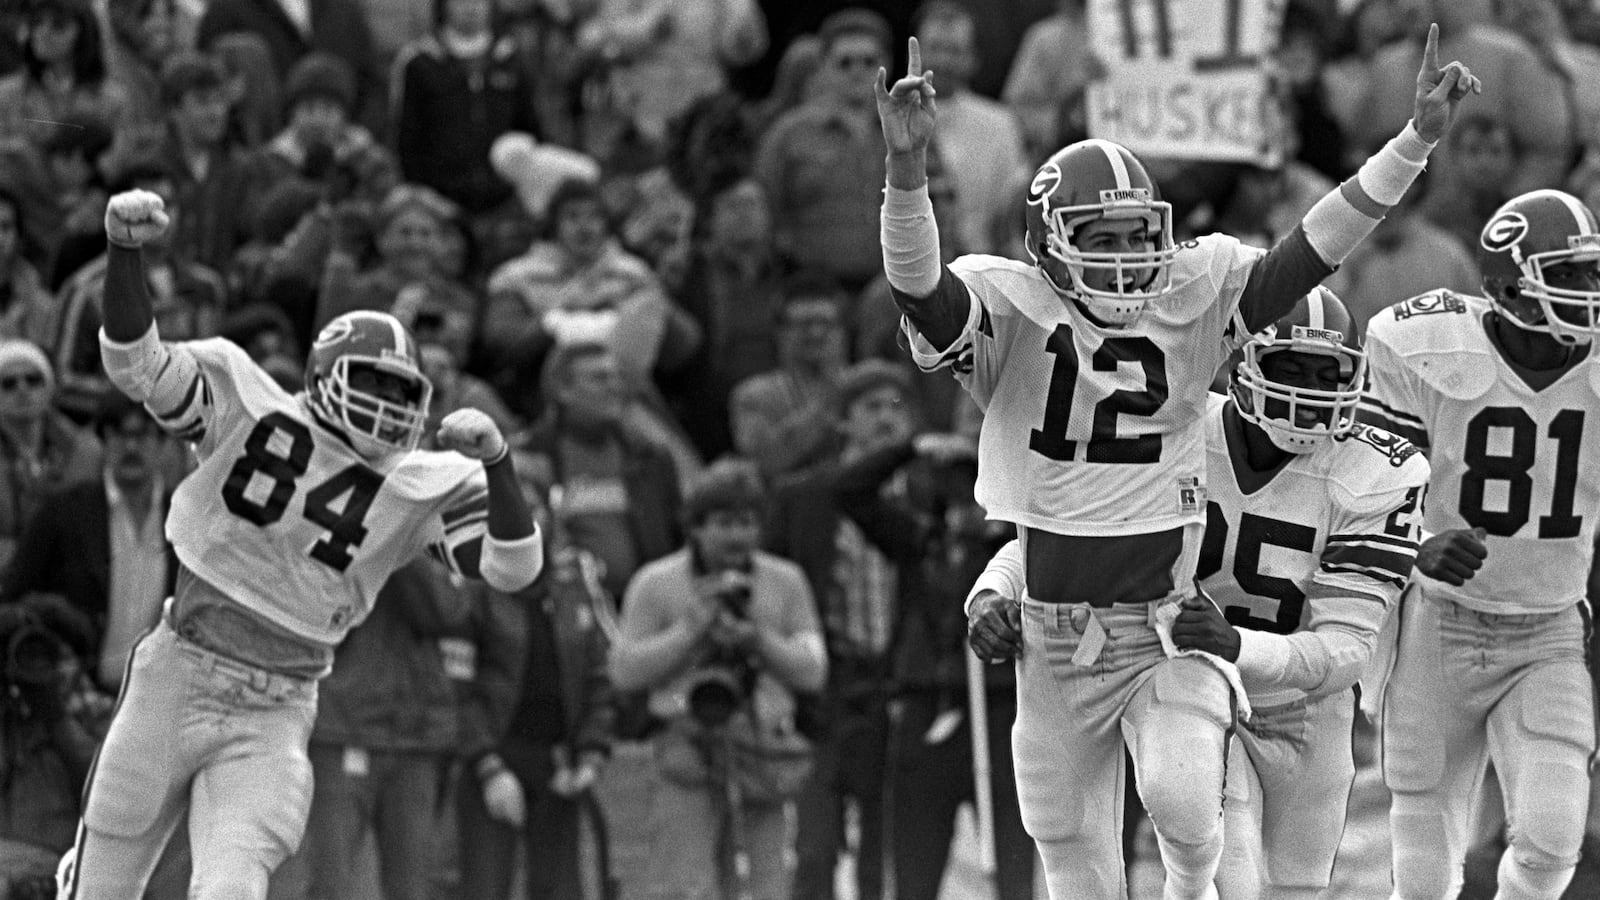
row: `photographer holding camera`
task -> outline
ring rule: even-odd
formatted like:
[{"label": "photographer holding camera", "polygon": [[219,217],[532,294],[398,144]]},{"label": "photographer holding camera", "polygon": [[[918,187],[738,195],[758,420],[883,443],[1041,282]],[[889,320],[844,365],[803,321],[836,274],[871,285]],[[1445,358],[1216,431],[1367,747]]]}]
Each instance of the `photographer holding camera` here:
[{"label": "photographer holding camera", "polygon": [[661,779],[656,798],[647,896],[659,900],[714,900],[725,897],[756,900],[787,900],[784,803],[802,786],[810,765],[810,745],[794,731],[794,691],[817,691],[825,681],[826,660],[812,595],[801,570],[791,562],[758,550],[764,499],[757,473],[741,463],[718,463],[689,490],[684,505],[690,539],[687,547],[643,567],[629,583],[622,606],[621,633],[609,660],[613,683],[622,690],[654,686],[650,709],[667,724],[652,738]]},{"label": "photographer holding camera", "polygon": [[89,688],[84,663],[93,641],[92,627],[85,616],[55,595],[32,594],[19,601],[0,605],[0,755],[0,899],[18,900],[53,897],[55,862],[73,844],[84,780],[111,713],[111,699]]}]

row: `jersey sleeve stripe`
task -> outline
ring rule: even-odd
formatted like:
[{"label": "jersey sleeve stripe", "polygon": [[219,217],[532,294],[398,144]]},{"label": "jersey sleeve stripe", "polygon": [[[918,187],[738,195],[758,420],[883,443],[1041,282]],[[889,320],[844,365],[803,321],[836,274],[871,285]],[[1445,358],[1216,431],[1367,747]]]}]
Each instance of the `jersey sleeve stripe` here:
[{"label": "jersey sleeve stripe", "polygon": [[1389,417],[1364,400],[1360,406],[1360,421],[1385,429],[1419,447],[1425,449],[1431,445],[1426,430],[1418,426],[1413,426]]},{"label": "jersey sleeve stripe", "polygon": [[477,528],[486,527],[487,514],[483,513],[461,519],[444,526],[444,532],[448,538],[452,538],[464,531],[471,530]]},{"label": "jersey sleeve stripe", "polygon": [[925,372],[932,372],[944,367],[957,363],[964,354],[970,354],[972,349],[970,341],[958,341],[930,363],[918,360],[919,367]]},{"label": "jersey sleeve stripe", "polygon": [[1369,393],[1364,393],[1361,398],[1360,403],[1389,419],[1401,422],[1419,429],[1425,429],[1425,424],[1421,418],[1393,407],[1385,403]]},{"label": "jersey sleeve stripe", "polygon": [[487,496],[480,496],[466,503],[446,511],[441,514],[442,521],[447,531],[458,527],[464,519],[487,512],[488,504]]},{"label": "jersey sleeve stripe", "polygon": [[1323,572],[1333,574],[1343,573],[1360,575],[1403,589],[1406,583],[1406,578],[1380,569],[1370,569],[1362,566],[1350,565],[1331,565],[1325,562],[1320,566]]},{"label": "jersey sleeve stripe", "polygon": [[1341,545],[1324,548],[1321,560],[1324,571],[1331,571],[1341,568],[1352,568],[1360,571],[1398,577],[1403,581],[1415,563],[1415,551],[1399,552],[1367,546],[1351,545]]},{"label": "jersey sleeve stripe", "polygon": [[1335,534],[1329,536],[1326,543],[1330,545],[1337,544],[1386,544],[1414,554],[1418,546],[1417,540],[1376,534]]},{"label": "jersey sleeve stripe", "polygon": [[169,427],[176,424],[188,412],[192,409],[201,390],[203,376],[197,373],[191,380],[181,401],[171,409],[165,412],[150,410],[155,418],[164,425]]}]

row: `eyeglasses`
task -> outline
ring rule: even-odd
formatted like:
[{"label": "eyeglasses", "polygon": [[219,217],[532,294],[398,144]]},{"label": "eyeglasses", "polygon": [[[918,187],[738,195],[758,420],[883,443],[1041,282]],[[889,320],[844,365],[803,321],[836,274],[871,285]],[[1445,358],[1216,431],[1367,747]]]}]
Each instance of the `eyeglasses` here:
[{"label": "eyeglasses", "polygon": [[31,372],[20,375],[11,375],[0,377],[0,391],[13,392],[24,385],[30,388],[38,388],[44,385],[46,376],[37,372]]}]

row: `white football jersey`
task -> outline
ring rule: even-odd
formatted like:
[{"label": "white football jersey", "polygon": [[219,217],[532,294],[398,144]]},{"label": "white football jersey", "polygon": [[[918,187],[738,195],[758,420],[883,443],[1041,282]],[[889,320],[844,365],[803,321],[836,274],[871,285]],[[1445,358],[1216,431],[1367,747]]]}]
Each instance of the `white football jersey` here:
[{"label": "white football jersey", "polygon": [[[1237,473],[1243,466],[1243,448],[1231,446],[1223,421],[1227,398],[1212,393],[1205,422],[1209,495],[1205,536],[1197,572],[1202,585],[1235,627],[1286,635],[1326,627],[1377,635],[1391,603],[1397,598],[1415,561],[1429,467],[1426,459],[1414,445],[1379,428],[1358,424],[1349,434],[1323,443],[1310,453],[1294,456],[1266,483],[1247,493]],[[1306,696],[1307,691],[1261,682],[1243,665],[1240,671],[1252,703],[1267,708]]]},{"label": "white football jersey", "polygon": [[1438,290],[1394,305],[1371,319],[1367,335],[1370,380],[1362,416],[1394,424],[1396,430],[1426,444],[1433,474],[1424,525],[1431,533],[1478,527],[1486,528],[1488,556],[1483,565],[1461,588],[1416,574],[1431,595],[1445,596],[1473,610],[1500,613],[1550,612],[1564,609],[1584,598],[1592,558],[1596,516],[1600,508],[1600,367],[1594,352],[1543,390],[1531,389],[1491,343],[1484,318],[1492,306],[1487,299]]},{"label": "white football jersey", "polygon": [[172,354],[190,354],[200,374],[183,404],[158,420],[193,423],[178,435],[195,442],[200,465],[176,489],[167,520],[166,532],[183,564],[231,598],[303,638],[332,645],[365,618],[379,589],[396,569],[427,550],[459,572],[458,556],[485,533],[488,489],[481,465],[458,454],[415,451],[375,464],[361,457],[340,434],[317,421],[301,395],[289,395],[234,344],[222,339],[168,344]]},{"label": "white football jersey", "polygon": [[1248,333],[1238,318],[1238,304],[1253,265],[1263,252],[1221,234],[1185,243],[1172,264],[1172,291],[1147,305],[1139,320],[1125,330],[1097,327],[1057,293],[1032,264],[990,256],[965,256],[948,267],[969,289],[973,302],[965,329],[946,351],[938,351],[903,319],[915,361],[924,372],[948,366],[985,412],[980,435],[980,469],[975,493],[990,517],[1060,534],[1110,536],[1161,532],[1201,520],[1204,508],[1204,440],[1201,419],[1213,374]]}]

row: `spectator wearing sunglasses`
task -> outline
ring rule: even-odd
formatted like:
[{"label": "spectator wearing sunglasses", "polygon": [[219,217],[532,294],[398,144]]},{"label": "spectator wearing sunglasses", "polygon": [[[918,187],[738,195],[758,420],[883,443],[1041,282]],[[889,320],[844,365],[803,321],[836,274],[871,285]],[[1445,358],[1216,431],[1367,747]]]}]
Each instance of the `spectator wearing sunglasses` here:
[{"label": "spectator wearing sunglasses", "polygon": [[885,164],[872,87],[872,73],[892,63],[890,26],[879,14],[863,8],[850,8],[830,15],[819,28],[822,61],[810,84],[810,100],[778,118],[758,145],[755,170],[765,189],[772,208],[786,211],[777,220],[776,240],[781,254],[799,268],[814,269],[835,278],[855,294],[878,274],[882,260],[874,247]]},{"label": "spectator wearing sunglasses", "polygon": [[93,435],[77,427],[52,407],[56,382],[46,353],[30,341],[0,339],[0,566],[9,564],[24,524],[31,519],[50,490],[98,477],[103,448]]},{"label": "spectator wearing sunglasses", "polygon": [[90,673],[98,685],[113,695],[119,690],[128,655],[137,638],[156,623],[163,599],[172,591],[177,566],[163,531],[169,494],[162,466],[172,442],[142,407],[118,393],[109,396],[94,420],[94,430],[105,448],[101,477],[78,481],[55,491],[28,522],[0,589],[0,600],[10,600],[36,592],[61,595],[93,625]]}]

